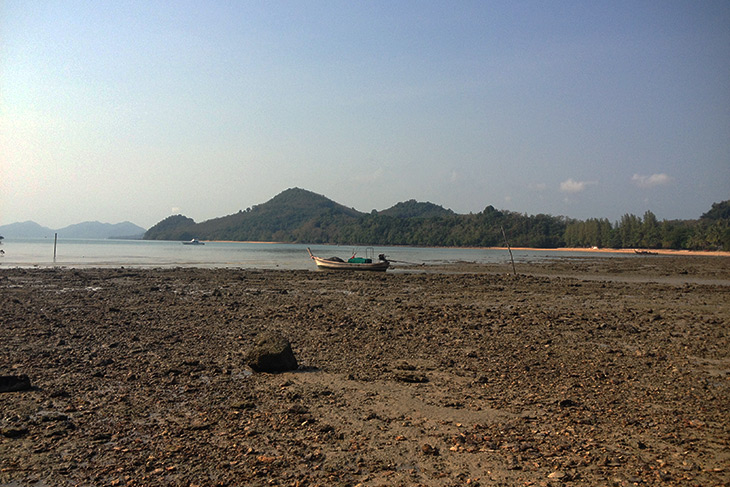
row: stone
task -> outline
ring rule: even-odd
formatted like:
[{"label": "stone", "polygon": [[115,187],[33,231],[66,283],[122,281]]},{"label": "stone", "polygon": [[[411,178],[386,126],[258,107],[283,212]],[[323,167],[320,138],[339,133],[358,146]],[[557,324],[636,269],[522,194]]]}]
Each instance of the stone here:
[{"label": "stone", "polygon": [[438,456],[439,454],[439,449],[427,443],[424,443],[421,448],[422,453],[425,455]]},{"label": "stone", "polygon": [[0,393],[5,392],[15,392],[20,391],[31,390],[31,384],[29,379],[27,375],[22,375],[18,376],[0,376]]},{"label": "stone", "polygon": [[254,346],[247,355],[246,360],[246,364],[252,369],[257,372],[281,372],[298,369],[298,364],[292,350],[290,342],[286,338],[279,334],[274,332],[266,332],[259,335]]},{"label": "stone", "polygon": [[558,402],[559,407],[564,408],[570,408],[577,407],[579,403],[569,398],[567,398],[562,400]]},{"label": "stone", "polygon": [[24,426],[19,426],[17,427],[9,427],[0,429],[0,434],[7,438],[18,438],[28,434],[28,428]]},{"label": "stone", "polygon": [[425,375],[417,373],[410,372],[396,371],[394,374],[394,378],[396,381],[408,383],[427,383],[429,380]]}]

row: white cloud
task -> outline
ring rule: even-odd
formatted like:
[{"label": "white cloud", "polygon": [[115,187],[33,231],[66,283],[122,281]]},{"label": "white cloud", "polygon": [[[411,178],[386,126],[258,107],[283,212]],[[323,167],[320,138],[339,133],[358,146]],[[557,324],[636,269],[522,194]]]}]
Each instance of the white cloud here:
[{"label": "white cloud", "polygon": [[576,181],[570,178],[560,183],[560,191],[564,193],[577,193],[582,192],[590,185],[594,185],[598,183],[594,181]]},{"label": "white cloud", "polygon": [[665,185],[669,183],[672,179],[667,174],[663,173],[653,174],[649,176],[634,174],[631,179],[634,184],[641,188],[650,188]]}]

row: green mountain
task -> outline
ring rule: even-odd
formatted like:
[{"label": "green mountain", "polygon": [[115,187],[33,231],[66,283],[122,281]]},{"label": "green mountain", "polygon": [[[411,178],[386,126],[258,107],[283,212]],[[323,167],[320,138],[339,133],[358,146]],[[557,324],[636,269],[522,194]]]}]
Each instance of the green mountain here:
[{"label": "green mountain", "polygon": [[401,218],[421,218],[448,217],[456,214],[451,210],[443,207],[429,202],[420,202],[412,199],[405,202],[401,202],[386,210],[379,212],[377,214]]},{"label": "green mountain", "polygon": [[166,218],[149,229],[144,235],[143,239],[150,240],[188,240],[195,238],[196,232],[195,227],[196,225],[193,219],[180,215],[174,215]]},{"label": "green mountain", "polygon": [[582,221],[542,214],[530,215],[498,210],[490,205],[480,212],[461,215],[432,203],[409,200],[386,210],[363,213],[339,204],[321,195],[298,188],[290,188],[264,203],[234,214],[198,223],[182,215],[168,217],[147,231],[144,239],[187,240],[198,238],[205,240],[272,241],[292,243],[327,243],[357,245],[392,245],[485,247],[505,245],[504,234],[512,245],[516,247],[551,248],[568,246],[585,247],[697,249],[730,249],[730,220],[727,216],[730,203],[724,202],[717,204],[699,220],[675,221],[660,221],[648,210],[643,218],[628,214],[613,224],[606,219],[591,219]]},{"label": "green mountain", "polygon": [[352,224],[362,217],[363,213],[339,204],[321,195],[299,188],[289,188],[267,202],[234,214],[197,223],[190,219],[180,215],[169,217],[151,228],[145,235],[144,239],[187,240],[194,237],[211,240],[307,242],[318,243],[340,225]]},{"label": "green mountain", "polygon": [[322,243],[388,245],[462,246],[491,246],[504,244],[500,228],[504,226],[508,234],[517,235],[514,245],[552,247],[561,245],[566,222],[564,218],[541,215],[533,217],[510,212],[501,212],[490,206],[478,214],[459,215],[438,205],[411,200],[399,203],[380,212],[363,213],[339,204],[321,195],[299,188],[290,188],[265,203],[254,206],[238,213],[197,223],[182,215],[171,216],[149,229],[143,238],[163,240],[188,240],[196,237],[204,240],[271,241],[294,243]]}]

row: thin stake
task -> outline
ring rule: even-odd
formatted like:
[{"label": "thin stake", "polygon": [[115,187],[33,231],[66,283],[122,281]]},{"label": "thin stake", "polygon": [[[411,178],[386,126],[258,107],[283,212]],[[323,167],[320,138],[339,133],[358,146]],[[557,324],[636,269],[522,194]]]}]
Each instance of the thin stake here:
[{"label": "thin stake", "polygon": [[503,226],[500,226],[501,230],[510,255],[513,270],[513,274],[516,275],[516,270],[512,252],[511,253],[511,248],[506,236]]},{"label": "thin stake", "polygon": [[53,258],[53,262],[56,263],[56,256],[57,238],[57,233],[55,233],[54,240],[54,249]]}]

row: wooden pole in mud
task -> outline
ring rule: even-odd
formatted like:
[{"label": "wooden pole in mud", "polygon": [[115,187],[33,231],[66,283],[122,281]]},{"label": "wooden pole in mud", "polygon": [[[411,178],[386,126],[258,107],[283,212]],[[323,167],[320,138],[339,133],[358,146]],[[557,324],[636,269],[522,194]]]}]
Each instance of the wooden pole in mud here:
[{"label": "wooden pole in mud", "polygon": [[53,258],[53,262],[56,263],[56,257],[57,239],[57,233],[55,233],[54,236],[54,247]]},{"label": "wooden pole in mud", "polygon": [[510,255],[513,270],[513,274],[516,275],[516,270],[512,252],[511,253],[511,248],[506,236],[503,226],[500,226],[501,230]]}]

